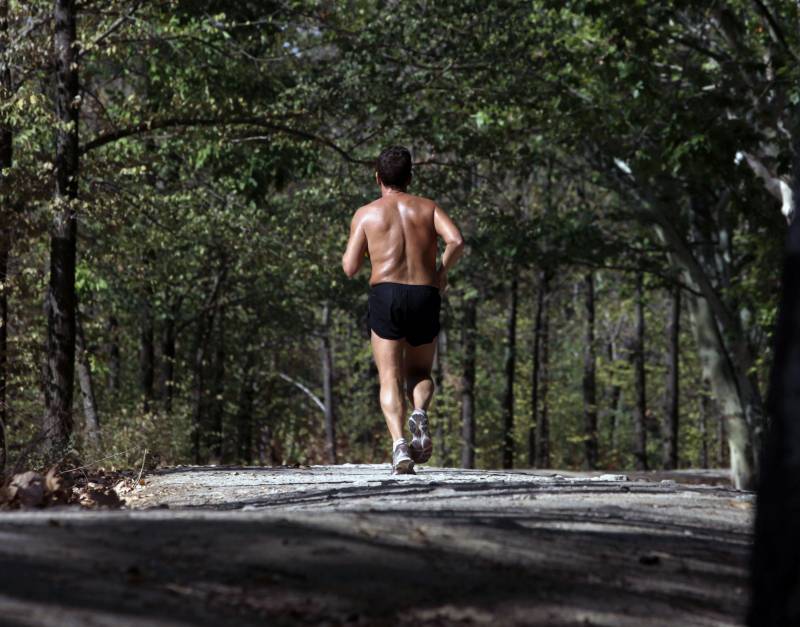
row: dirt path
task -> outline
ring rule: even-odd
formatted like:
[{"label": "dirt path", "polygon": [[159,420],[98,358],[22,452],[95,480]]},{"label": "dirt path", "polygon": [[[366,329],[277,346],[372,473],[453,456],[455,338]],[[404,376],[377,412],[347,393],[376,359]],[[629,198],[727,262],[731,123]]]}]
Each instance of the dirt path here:
[{"label": "dirt path", "polygon": [[51,511],[0,514],[0,623],[27,625],[295,625],[729,625],[740,624],[746,605],[746,572],[753,496],[717,485],[719,473],[669,474],[680,482],[570,473],[496,472],[424,469],[415,477],[390,477],[387,466],[345,466],[290,469],[185,467],[153,473],[129,500],[130,510],[110,512]]}]

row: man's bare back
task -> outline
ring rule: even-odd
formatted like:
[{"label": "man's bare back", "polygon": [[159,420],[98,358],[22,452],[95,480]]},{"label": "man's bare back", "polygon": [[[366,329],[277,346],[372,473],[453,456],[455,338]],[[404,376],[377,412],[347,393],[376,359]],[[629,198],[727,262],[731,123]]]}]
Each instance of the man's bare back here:
[{"label": "man's bare back", "polygon": [[367,251],[371,262],[370,285],[389,282],[440,287],[442,277],[436,268],[437,246],[437,235],[441,235],[447,243],[461,240],[460,233],[448,216],[431,200],[395,190],[388,190],[382,197],[359,209],[354,216],[351,226],[350,244],[345,254],[345,263],[350,262],[353,269]]}]

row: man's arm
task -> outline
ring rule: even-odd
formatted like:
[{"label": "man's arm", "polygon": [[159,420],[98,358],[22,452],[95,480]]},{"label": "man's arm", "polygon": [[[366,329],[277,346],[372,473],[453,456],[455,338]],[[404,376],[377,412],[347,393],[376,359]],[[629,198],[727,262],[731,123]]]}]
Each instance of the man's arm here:
[{"label": "man's arm", "polygon": [[342,266],[346,275],[351,278],[358,272],[363,264],[364,259],[367,248],[367,241],[363,226],[363,215],[360,210],[355,213],[351,222],[350,234],[347,246],[342,259]]},{"label": "man's arm", "polygon": [[462,255],[464,247],[464,241],[458,228],[448,215],[440,208],[437,205],[434,210],[434,225],[436,232],[444,241],[446,245],[442,258],[442,263],[438,270],[440,289],[445,289],[447,282],[447,273],[455,264]]}]

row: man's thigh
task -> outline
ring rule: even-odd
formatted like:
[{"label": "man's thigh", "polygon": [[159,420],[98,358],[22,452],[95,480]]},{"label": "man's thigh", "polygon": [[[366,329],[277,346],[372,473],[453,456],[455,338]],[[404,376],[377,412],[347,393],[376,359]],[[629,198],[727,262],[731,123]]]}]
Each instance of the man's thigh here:
[{"label": "man's thigh", "polygon": [[373,331],[371,333],[371,342],[373,354],[377,368],[380,374],[390,374],[388,373],[402,374],[404,370],[404,356],[405,340],[393,340],[382,338]]},{"label": "man's thigh", "polygon": [[405,371],[408,376],[429,376],[432,368],[436,347],[436,338],[431,343],[418,346],[412,346],[406,343],[405,350]]}]

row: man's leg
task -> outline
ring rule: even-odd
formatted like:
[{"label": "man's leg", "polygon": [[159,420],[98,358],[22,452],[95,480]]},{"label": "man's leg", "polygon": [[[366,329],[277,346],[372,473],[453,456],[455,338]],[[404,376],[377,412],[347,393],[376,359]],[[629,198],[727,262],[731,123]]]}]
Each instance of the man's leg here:
[{"label": "man's leg", "polygon": [[408,420],[409,429],[413,435],[410,447],[411,458],[416,462],[423,463],[429,460],[433,450],[433,446],[428,425],[427,410],[430,404],[434,391],[434,387],[431,372],[436,345],[435,339],[431,343],[419,346],[406,345],[405,360],[406,392],[414,410]]},{"label": "man's leg", "polygon": [[430,343],[416,347],[406,344],[405,355],[405,369],[406,393],[413,409],[420,409],[427,412],[434,392],[434,384],[431,377],[431,373],[436,346],[436,338]]},{"label": "man's leg", "polygon": [[403,393],[403,380],[404,376],[403,353],[405,345],[405,340],[390,340],[381,338],[372,331],[371,339],[373,354],[378,370],[380,382],[380,404],[391,436],[394,442],[403,437],[403,422],[405,411],[405,401]]}]

